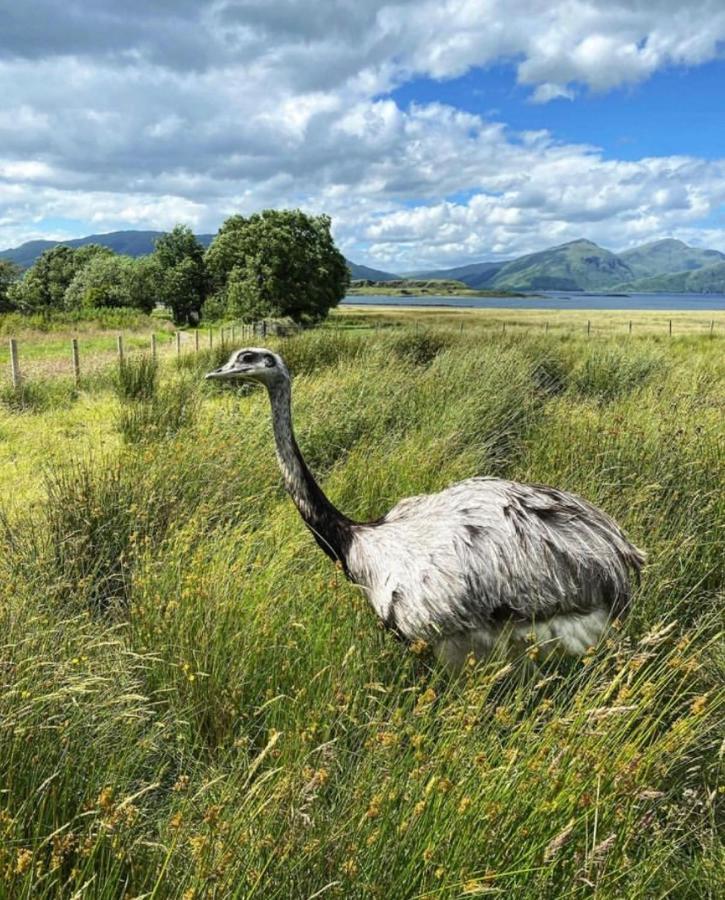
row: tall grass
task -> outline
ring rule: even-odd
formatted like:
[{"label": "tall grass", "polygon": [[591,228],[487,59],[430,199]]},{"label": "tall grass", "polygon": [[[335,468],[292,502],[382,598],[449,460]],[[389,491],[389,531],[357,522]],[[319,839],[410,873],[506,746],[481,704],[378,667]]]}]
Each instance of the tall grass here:
[{"label": "tall grass", "polygon": [[402,496],[432,490],[477,472],[547,482],[584,494],[616,516],[650,558],[631,616],[582,661],[544,662],[533,676],[526,660],[491,659],[452,681],[426,656],[402,647],[379,629],[364,599],[318,551],[281,488],[272,447],[267,399],[260,390],[224,389],[197,378],[212,356],[161,380],[150,397],[123,400],[121,410],[148,409],[181,379],[197,412],[184,425],[48,472],[45,501],[34,510],[4,519],[0,615],[0,875],[6,897],[462,897],[716,897],[724,859],[715,828],[724,667],[718,612],[722,596],[722,367],[716,342],[601,341],[399,330],[371,334],[309,332],[281,344],[295,374],[295,412],[299,442],[333,500],[352,516],[375,519]]}]

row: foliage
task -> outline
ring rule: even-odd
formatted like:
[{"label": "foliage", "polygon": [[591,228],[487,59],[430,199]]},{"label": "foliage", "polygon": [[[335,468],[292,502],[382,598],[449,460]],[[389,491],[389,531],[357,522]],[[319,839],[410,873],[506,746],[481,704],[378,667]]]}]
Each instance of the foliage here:
[{"label": "foliage", "polygon": [[114,386],[117,396],[121,401],[140,400],[150,400],[157,394],[159,373],[157,360],[145,353],[137,357],[127,358],[118,366],[114,380]]},{"label": "foliage", "polygon": [[188,226],[176,225],[172,231],[162,236],[156,243],[154,258],[160,270],[161,276],[160,285],[162,299],[172,311],[175,323],[180,325],[199,322],[203,303],[206,293],[206,277],[203,247]]},{"label": "foliage", "polygon": [[65,292],[77,274],[96,257],[112,256],[112,252],[108,248],[92,244],[75,249],[61,244],[43,252],[33,266],[26,271],[22,279],[14,284],[10,290],[10,299],[17,309],[23,312],[38,312],[49,313],[54,310],[62,310],[65,306]]},{"label": "foliage", "polygon": [[119,411],[116,424],[125,441],[130,444],[139,443],[170,438],[182,429],[192,424],[195,420],[198,408],[198,392],[195,384],[188,379],[177,379],[173,382],[163,384],[160,389],[149,396],[141,396],[137,400],[124,403]]},{"label": "foliage", "polygon": [[[722,351],[720,339],[531,335],[458,328],[357,333],[318,329],[276,343],[295,374],[295,412],[299,442],[332,499],[353,518],[374,519],[404,496],[436,489],[477,472],[548,483],[581,493],[615,516],[650,556],[629,617],[581,661],[539,661],[540,671],[526,671],[536,646],[522,659],[495,658],[450,680],[421,646],[406,648],[381,631],[359,590],[345,582],[318,550],[280,486],[264,393],[199,382],[189,388],[202,406],[188,427],[57,467],[47,477],[43,502],[27,505],[1,524],[0,691],[0,867],[7,896],[48,898],[119,893],[181,897],[471,897],[489,894],[520,898],[716,897],[721,891],[723,852],[715,829],[725,662],[719,630],[722,583]],[[69,418],[49,409],[28,424],[61,437]],[[14,459],[6,461],[17,493],[39,474],[31,469],[20,483]],[[157,395],[176,390],[176,370],[163,373]],[[98,413],[113,423],[118,403],[110,394]],[[604,398],[598,366],[612,383]]]},{"label": "foliage", "polygon": [[225,221],[205,254],[213,289],[224,294],[228,314],[249,321],[265,316],[288,316],[297,321],[318,321],[344,297],[350,278],[345,259],[335,246],[330,230],[330,219],[326,216],[309,216],[299,210],[266,210],[248,217],[233,216]]},{"label": "foliage", "polygon": [[146,313],[151,313],[160,292],[160,269],[151,257],[137,259],[110,254],[98,254],[79,270],[65,292],[65,305],[66,309],[91,308],[134,308]]},{"label": "foliage", "polygon": [[11,262],[6,260],[0,259],[0,313],[5,313],[10,311],[14,308],[14,304],[10,299],[8,295],[11,286],[16,280],[20,270]]}]

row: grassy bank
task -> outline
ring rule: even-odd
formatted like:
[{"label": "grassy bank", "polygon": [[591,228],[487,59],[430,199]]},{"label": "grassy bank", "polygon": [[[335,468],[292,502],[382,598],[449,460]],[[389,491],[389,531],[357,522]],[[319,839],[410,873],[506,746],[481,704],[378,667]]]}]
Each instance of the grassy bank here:
[{"label": "grassy bank", "polygon": [[724,859],[715,828],[725,664],[720,632],[723,503],[722,340],[693,331],[682,336],[599,334],[594,341],[580,331],[458,326],[457,310],[394,328],[405,314],[349,310],[332,326],[278,342],[293,372],[298,441],[332,499],[353,518],[375,518],[405,495],[434,490],[477,472],[549,483],[584,494],[616,517],[650,556],[631,616],[584,660],[545,664],[532,676],[520,660],[492,659],[456,681],[379,630],[362,597],[317,549],[279,485],[266,399],[259,390],[223,389],[200,378],[225,350],[206,351],[122,381],[108,377],[75,391],[70,386],[25,409],[2,408],[0,479],[5,508],[0,605],[0,877],[5,897],[454,897],[499,894],[510,897],[716,897]]},{"label": "grassy bank", "polygon": [[[485,297],[523,297],[528,295],[507,290],[499,291],[471,288],[463,282],[455,280],[433,279],[403,279],[383,282],[353,281],[347,291],[348,296],[411,296],[411,300],[418,296]],[[533,299],[538,299],[538,295],[531,295]]]}]

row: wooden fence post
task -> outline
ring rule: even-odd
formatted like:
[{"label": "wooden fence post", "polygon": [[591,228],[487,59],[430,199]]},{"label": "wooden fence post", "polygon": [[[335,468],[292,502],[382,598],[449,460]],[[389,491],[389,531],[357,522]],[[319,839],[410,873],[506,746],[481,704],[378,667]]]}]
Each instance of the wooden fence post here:
[{"label": "wooden fence post", "polygon": [[175,334],[176,346],[176,354],[178,358],[181,354],[181,332],[177,330]]},{"label": "wooden fence post", "polygon": [[78,386],[80,381],[80,371],[79,350],[78,339],[74,337],[71,341],[71,349],[73,370],[75,385]]},{"label": "wooden fence post", "polygon": [[194,333],[195,349],[195,353],[199,353],[199,332],[198,328],[197,328]]},{"label": "wooden fence post", "polygon": [[709,332],[710,339],[714,336],[714,320],[711,320]]},{"label": "wooden fence post", "polygon": [[669,323],[669,335],[671,338],[672,334],[672,321],[670,318]]},{"label": "wooden fence post", "polygon": [[502,334],[505,334],[506,328],[506,321],[502,322]]},{"label": "wooden fence post", "polygon": [[19,366],[17,341],[12,337],[9,342],[10,350],[10,357],[12,384],[14,389],[18,389],[21,384],[21,375]]},{"label": "wooden fence post", "polygon": [[633,334],[632,333],[632,322],[630,319],[629,324],[629,335]]},{"label": "wooden fence post", "polygon": [[547,322],[549,321],[545,322],[545,333],[548,333],[549,327],[549,323]]},{"label": "wooden fence post", "polygon": [[590,336],[591,328],[591,322],[589,319],[587,322],[587,335]]},{"label": "wooden fence post", "polygon": [[151,352],[152,360],[155,362],[157,358],[157,349],[156,338],[155,333],[151,333]]},{"label": "wooden fence post", "polygon": [[117,337],[117,349],[119,361],[119,365],[123,365],[124,361],[124,356],[123,337],[119,334]]}]

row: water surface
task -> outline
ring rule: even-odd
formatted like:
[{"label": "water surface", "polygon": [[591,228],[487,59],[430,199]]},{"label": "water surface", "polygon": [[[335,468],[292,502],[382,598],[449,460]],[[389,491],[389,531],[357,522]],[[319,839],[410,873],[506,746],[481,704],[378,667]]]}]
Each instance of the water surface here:
[{"label": "water surface", "polygon": [[440,306],[471,308],[492,308],[566,310],[615,310],[725,311],[725,294],[650,293],[610,294],[547,291],[526,297],[490,297],[414,295],[348,295],[342,304],[357,305],[415,307]]}]

